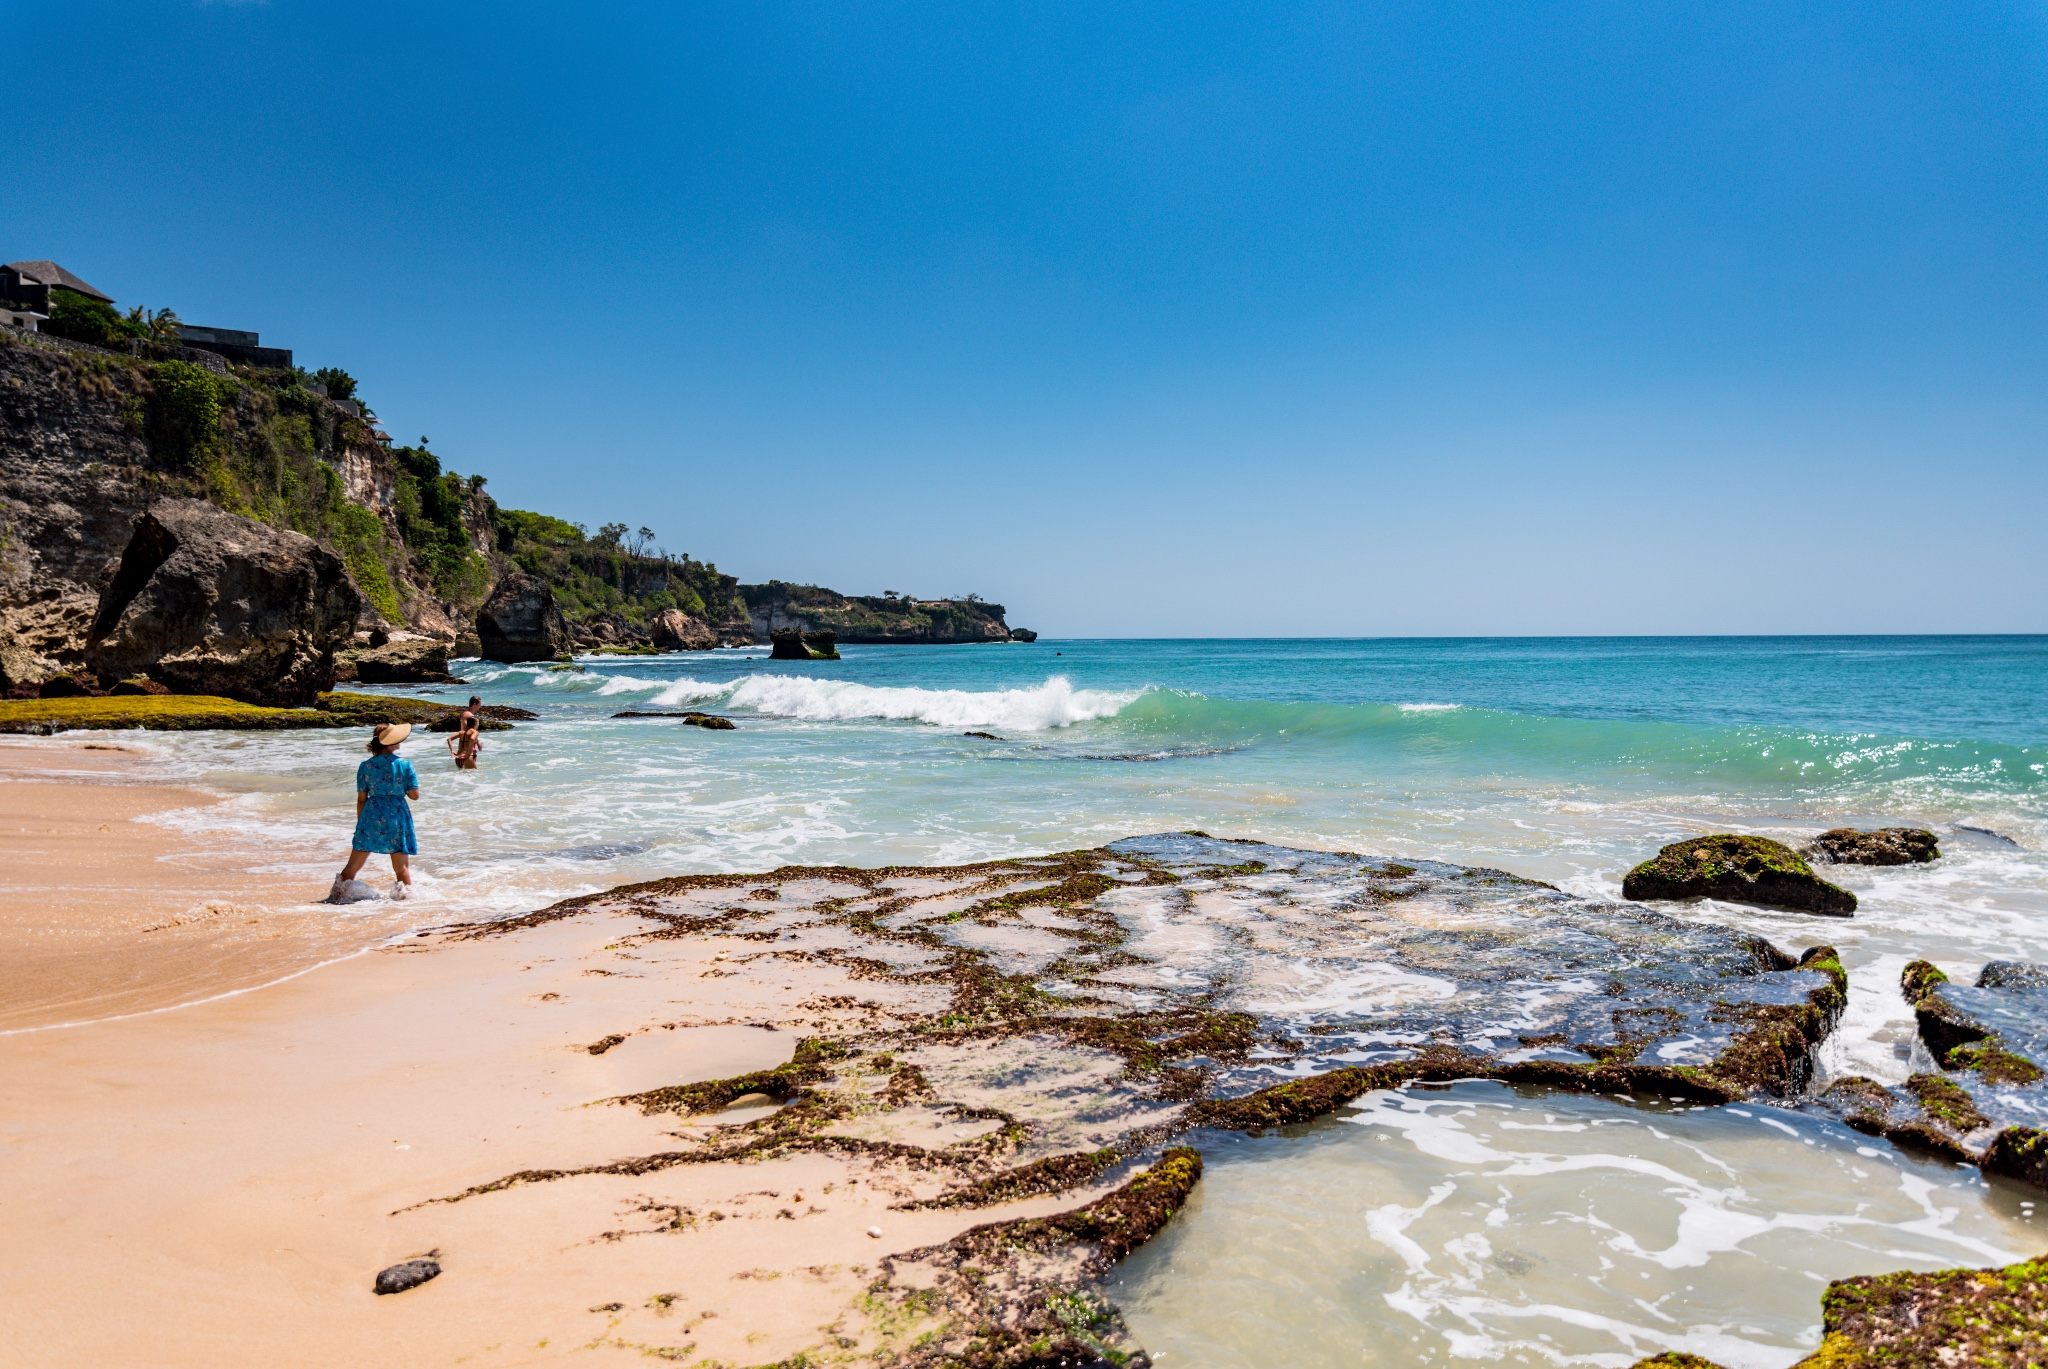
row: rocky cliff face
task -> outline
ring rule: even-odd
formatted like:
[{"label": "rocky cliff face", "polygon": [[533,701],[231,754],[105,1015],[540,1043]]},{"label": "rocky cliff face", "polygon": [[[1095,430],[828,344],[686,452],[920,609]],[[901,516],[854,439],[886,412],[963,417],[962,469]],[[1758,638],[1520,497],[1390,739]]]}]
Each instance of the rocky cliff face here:
[{"label": "rocky cliff face", "polygon": [[793,629],[805,634],[833,633],[839,643],[882,644],[953,644],[1033,640],[1035,634],[1016,635],[1006,624],[1004,606],[975,599],[923,601],[889,596],[844,596],[823,587],[794,585],[771,581],[764,585],[740,585],[747,606],[756,643],[768,643],[776,630]]},{"label": "rocky cliff face", "polygon": [[[399,463],[356,416],[272,372],[219,373],[181,360],[138,357],[0,328],[0,693],[19,693],[55,675],[91,669],[89,640],[102,595],[113,580],[138,518],[160,499],[200,498],[267,524],[300,530],[332,549],[365,592],[362,627],[381,620],[452,639],[469,616],[424,586],[403,540]],[[491,527],[479,496],[463,508],[470,543],[488,547]]]},{"label": "rocky cliff face", "polygon": [[143,381],[127,368],[105,366],[80,350],[0,343],[0,691],[11,690],[83,664],[83,650],[102,589],[113,576],[135,520],[156,493],[148,449],[142,435]]}]

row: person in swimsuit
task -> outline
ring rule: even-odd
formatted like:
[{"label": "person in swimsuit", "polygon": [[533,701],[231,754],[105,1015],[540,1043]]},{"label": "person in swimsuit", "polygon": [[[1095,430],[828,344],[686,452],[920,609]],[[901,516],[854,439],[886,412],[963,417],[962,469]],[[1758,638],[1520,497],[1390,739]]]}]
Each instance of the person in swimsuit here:
[{"label": "person in swimsuit", "polygon": [[472,714],[464,713],[461,730],[447,739],[447,746],[459,769],[478,769],[478,758],[481,750],[480,725],[478,718]]},{"label": "person in swimsuit", "polygon": [[357,767],[357,820],[348,858],[329,898],[338,902],[342,884],[355,878],[372,853],[389,853],[396,879],[392,897],[400,899],[409,898],[412,881],[408,859],[417,852],[416,835],[408,801],[419,799],[419,780],[413,765],[395,754],[410,733],[411,724],[378,724],[368,748],[372,756]]},{"label": "person in swimsuit", "polygon": [[469,728],[478,725],[482,707],[480,697],[476,696],[471,696],[460,717],[460,727]]}]

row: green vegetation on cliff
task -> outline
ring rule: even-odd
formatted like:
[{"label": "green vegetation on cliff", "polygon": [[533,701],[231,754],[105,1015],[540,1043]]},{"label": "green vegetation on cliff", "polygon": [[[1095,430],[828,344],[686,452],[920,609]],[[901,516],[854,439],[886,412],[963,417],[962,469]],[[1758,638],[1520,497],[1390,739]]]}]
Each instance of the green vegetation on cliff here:
[{"label": "green vegetation on cliff", "polygon": [[653,551],[651,529],[630,533],[624,524],[606,524],[593,535],[585,528],[548,515],[491,506],[498,551],[515,565],[548,581],[565,616],[572,625],[611,615],[635,628],[670,608],[712,625],[745,624],[747,611],[735,578],[721,574],[713,564]]}]

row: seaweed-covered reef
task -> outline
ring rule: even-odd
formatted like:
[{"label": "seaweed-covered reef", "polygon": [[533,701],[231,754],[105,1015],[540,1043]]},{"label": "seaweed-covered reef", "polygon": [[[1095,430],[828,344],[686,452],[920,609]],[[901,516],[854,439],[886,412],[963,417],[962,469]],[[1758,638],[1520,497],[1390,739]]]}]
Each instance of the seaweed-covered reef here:
[{"label": "seaweed-covered reef", "polygon": [[[1992,1369],[2030,1369],[2048,1362],[2048,1256],[2000,1268],[1863,1276],[1832,1282],[1822,1297],[1823,1337],[1821,1346],[1792,1369],[1948,1369],[1974,1365]],[[1632,1369],[1721,1369],[1712,1361],[1677,1351],[1639,1361]]]},{"label": "seaweed-covered reef", "polygon": [[[813,1356],[917,1366],[1142,1363],[1113,1310],[1088,1291],[1089,1280],[1168,1219],[1199,1175],[1199,1156],[1175,1142],[1203,1128],[1259,1129],[1314,1117],[1370,1090],[1422,1079],[1489,1078],[1575,1090],[1647,1091],[1706,1103],[1798,1093],[1844,1001],[1845,974],[1827,946],[1793,957],[1759,938],[1629,905],[1590,901],[1498,871],[1298,850],[1183,833],[1134,838],[1096,849],[945,868],[787,868],[767,874],[687,876],[621,888],[457,935],[497,937],[567,918],[612,916],[631,922],[606,948],[623,958],[676,941],[726,944],[710,974],[762,963],[834,972],[846,991],[790,1004],[779,1025],[807,1030],[788,1063],[774,1069],[620,1096],[611,1103],[670,1120],[673,1148],[593,1166],[518,1171],[432,1201],[461,1202],[586,1174],[647,1176],[688,1164],[771,1161],[799,1154],[852,1156],[890,1173],[902,1211],[1035,1209],[881,1261],[860,1308]],[[650,1025],[624,1022],[589,1050],[607,1050]]]},{"label": "seaweed-covered reef", "polygon": [[1941,1071],[1916,1074],[1895,1089],[1863,1077],[1846,1078],[1832,1085],[1819,1100],[1858,1129],[1953,1159],[1977,1164],[1987,1172],[2048,1189],[2048,966],[2022,962],[1993,962],[1985,966],[1975,987],[1957,985],[1929,961],[1914,961],[1902,973],[1902,990],[1914,1007],[1920,1036]]}]

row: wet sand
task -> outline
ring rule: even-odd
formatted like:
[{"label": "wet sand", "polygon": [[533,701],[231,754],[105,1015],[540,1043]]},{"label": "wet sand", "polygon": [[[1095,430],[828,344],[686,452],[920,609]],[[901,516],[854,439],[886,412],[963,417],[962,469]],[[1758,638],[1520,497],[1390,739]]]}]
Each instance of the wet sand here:
[{"label": "wet sand", "polygon": [[0,884],[0,1032],[160,1009],[258,985],[362,949],[389,933],[385,918],[319,909],[304,879],[264,868],[290,856],[254,834],[236,850],[211,849],[149,818],[169,811],[222,804],[219,796],[157,782],[147,755],[116,740],[11,739],[0,743],[0,858],[8,875]]}]

